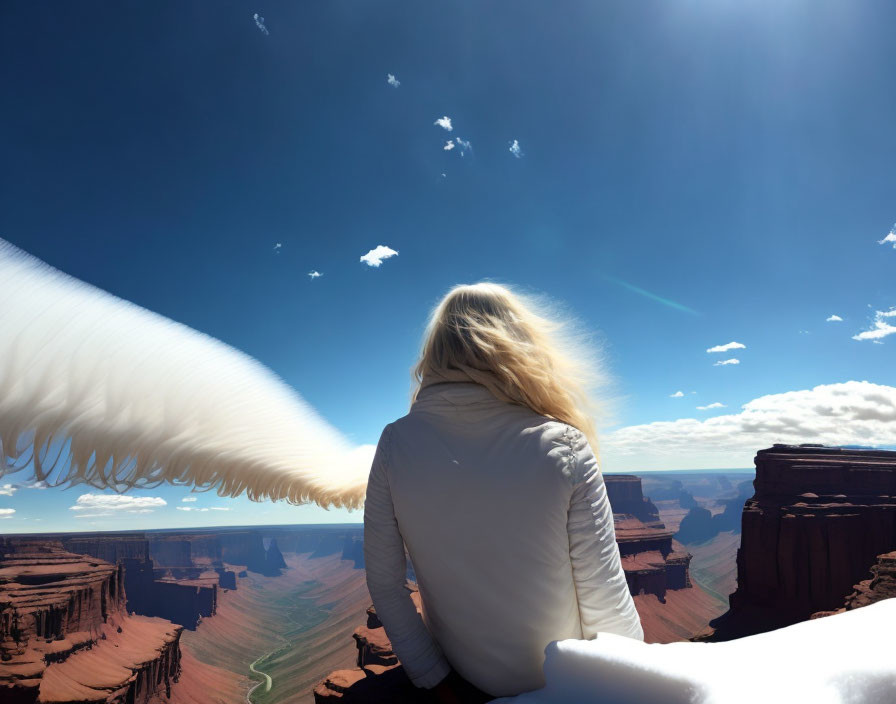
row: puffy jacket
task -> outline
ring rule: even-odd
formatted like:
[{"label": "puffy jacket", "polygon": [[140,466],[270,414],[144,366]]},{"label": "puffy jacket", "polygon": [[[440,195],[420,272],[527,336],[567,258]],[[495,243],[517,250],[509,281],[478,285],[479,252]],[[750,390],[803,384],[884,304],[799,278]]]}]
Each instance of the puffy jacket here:
[{"label": "puffy jacket", "polygon": [[[544,648],[552,641],[573,638],[591,639],[602,631],[643,640],[643,632],[623,573],[603,477],[584,434],[573,427],[496,398],[484,385],[462,382],[446,382],[423,387],[407,415],[384,427],[369,476],[364,517],[367,584],[378,615],[407,674],[417,686],[432,688],[453,668],[467,680],[492,696],[508,696],[543,687]],[[423,607],[423,618],[416,611],[407,590],[405,548],[413,565]]]}]

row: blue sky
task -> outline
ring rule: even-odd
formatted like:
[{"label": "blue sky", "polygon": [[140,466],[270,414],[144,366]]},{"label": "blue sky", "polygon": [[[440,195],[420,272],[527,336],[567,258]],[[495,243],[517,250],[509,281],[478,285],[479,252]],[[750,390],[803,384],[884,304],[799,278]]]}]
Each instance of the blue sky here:
[{"label": "blue sky", "polygon": [[[848,398],[841,424],[799,426],[806,440],[885,442],[891,425],[865,426],[892,395],[895,335],[879,335],[896,323],[896,242],[885,241],[896,219],[896,99],[892,37],[896,8],[892,2],[588,1],[554,5],[542,2],[335,2],[58,4],[38,11],[31,2],[6,2],[0,12],[0,52],[5,96],[0,113],[0,236],[68,273],[238,347],[273,369],[355,443],[375,442],[383,425],[406,412],[410,374],[426,314],[450,285],[489,277],[558,299],[601,339],[616,398],[604,464],[606,471],[747,465],[760,443],[793,435],[787,402],[810,414],[831,399]],[[344,520],[346,513],[201,497],[191,506],[229,511],[177,511],[185,492],[164,487],[144,494],[167,502],[84,522],[72,519],[82,487],[65,491],[18,489],[0,497],[0,508],[14,508],[2,530],[146,527]],[[706,428],[755,430],[740,414],[750,402],[771,435],[749,436],[729,452],[704,441]],[[359,259],[380,244],[399,252],[373,268]],[[732,342],[746,346],[713,354],[705,350]],[[656,425],[690,419],[699,425]],[[453,130],[434,123],[447,115]]]}]

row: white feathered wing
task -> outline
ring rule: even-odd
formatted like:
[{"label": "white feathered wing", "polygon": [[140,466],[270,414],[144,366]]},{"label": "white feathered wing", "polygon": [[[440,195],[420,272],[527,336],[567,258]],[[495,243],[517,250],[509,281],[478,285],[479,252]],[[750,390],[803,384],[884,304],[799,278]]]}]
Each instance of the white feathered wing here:
[{"label": "white feathered wing", "polygon": [[151,487],[163,482],[216,490],[221,497],[245,494],[252,500],[277,500],[352,508],[362,506],[373,447],[353,447],[341,433],[324,421],[308,403],[260,363],[224,343],[63,274],[0,239],[0,475],[32,466],[34,478],[56,485],[84,483],[121,492],[133,487]]}]

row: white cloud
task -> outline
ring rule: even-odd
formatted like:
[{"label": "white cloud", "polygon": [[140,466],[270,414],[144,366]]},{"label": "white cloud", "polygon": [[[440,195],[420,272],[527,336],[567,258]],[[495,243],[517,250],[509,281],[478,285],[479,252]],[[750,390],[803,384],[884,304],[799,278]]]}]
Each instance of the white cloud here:
[{"label": "white cloud", "polygon": [[698,406],[696,410],[708,410],[720,408],[725,408],[726,405],[718,402],[714,402],[705,406]]},{"label": "white cloud", "polygon": [[191,507],[177,506],[175,509],[183,511],[201,512],[218,511],[227,511],[231,510],[227,507]]},{"label": "white cloud", "polygon": [[397,89],[402,83],[397,79],[395,75],[388,73],[387,76],[387,83]]},{"label": "white cloud", "polygon": [[185,497],[180,500],[185,503],[191,502],[195,502],[198,500],[197,497]]},{"label": "white cloud", "polygon": [[750,467],[756,451],[776,443],[813,443],[857,445],[892,445],[896,426],[896,387],[861,381],[849,381],[759,397],[742,406],[740,412],[715,416],[704,420],[689,418],[626,427],[605,435],[601,444],[604,470],[609,471],[631,471],[635,469],[668,469],[738,467]]},{"label": "white cloud", "polygon": [[168,505],[166,501],[160,497],[155,497],[123,495],[84,494],[78,497],[75,505],[68,508],[73,511],[101,511],[106,512],[111,511],[123,513],[148,513],[160,507]]},{"label": "white cloud", "polygon": [[46,482],[40,480],[38,481],[34,481],[24,484],[18,485],[18,488],[27,489],[44,489],[49,488]]},{"label": "white cloud", "polygon": [[894,249],[896,249],[896,225],[894,225],[889,232],[882,240],[878,241],[878,244],[892,244]]},{"label": "white cloud", "polygon": [[320,272],[315,270],[311,270],[313,271],[308,272],[308,275],[311,280],[313,280],[322,276],[324,275]]},{"label": "white cloud", "polygon": [[455,145],[453,141],[449,140],[447,140],[443,148],[445,151],[449,151],[453,149],[454,149]]},{"label": "white cloud", "polygon": [[871,340],[880,344],[883,338],[896,333],[896,327],[887,322],[886,318],[896,317],[896,308],[886,311],[876,311],[874,319],[870,328],[853,336],[854,340]]},{"label": "white cloud", "polygon": [[282,243],[276,243],[273,247],[273,251],[278,254],[279,254],[282,247]]},{"label": "white cloud", "polygon": [[17,491],[18,487],[8,483],[0,486],[0,496],[12,496]]},{"label": "white cloud", "polygon": [[452,123],[451,118],[447,116],[443,116],[435,121],[433,124],[441,127],[447,131],[453,131],[453,127]]},{"label": "white cloud", "polygon": [[523,156],[518,140],[514,139],[510,144],[509,150],[511,154],[512,154],[518,159]]},{"label": "white cloud", "polygon": [[707,349],[706,352],[709,353],[713,353],[726,352],[735,349],[744,349],[747,347],[743,344],[738,342],[733,341],[723,345],[718,345]]},{"label": "white cloud", "polygon": [[83,514],[78,514],[73,517],[79,519],[86,519],[93,518],[114,516],[116,514],[109,512],[103,512],[105,513]]},{"label": "white cloud", "polygon": [[11,518],[16,512],[16,510],[11,508],[0,508],[0,519],[6,519]]},{"label": "white cloud", "polygon": [[833,314],[826,318],[826,322],[842,322],[843,318],[835,314]]},{"label": "white cloud", "polygon": [[680,390],[679,390],[669,396],[672,398],[680,398],[684,396],[684,393]]},{"label": "white cloud", "polygon": [[460,155],[463,157],[467,153],[472,151],[472,146],[470,141],[464,140],[460,138],[455,138],[455,144],[459,147],[460,151]]},{"label": "white cloud", "polygon": [[270,33],[266,27],[264,18],[260,17],[258,13],[253,14],[253,18],[257,26],[262,33],[267,36]]},{"label": "white cloud", "polygon": [[360,256],[360,261],[365,263],[372,267],[379,267],[385,259],[398,255],[398,252],[387,246],[379,245],[361,257]]},{"label": "white cloud", "polygon": [[740,360],[735,358],[731,358],[729,359],[716,361],[713,366],[719,366],[736,365],[740,364]]}]

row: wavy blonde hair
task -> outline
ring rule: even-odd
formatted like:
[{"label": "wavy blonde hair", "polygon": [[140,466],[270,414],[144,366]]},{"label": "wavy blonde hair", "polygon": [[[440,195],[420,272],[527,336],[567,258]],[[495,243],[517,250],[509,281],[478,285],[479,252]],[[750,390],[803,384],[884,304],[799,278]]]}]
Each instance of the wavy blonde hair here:
[{"label": "wavy blonde hair", "polygon": [[522,294],[505,285],[489,282],[454,286],[432,311],[425,333],[420,357],[413,369],[414,388],[412,392],[412,403],[422,386],[435,381],[466,376],[487,386],[504,399],[526,406],[537,413],[569,424],[584,433],[596,455],[599,449],[595,419],[598,409],[595,399],[596,389],[606,381],[599,362],[599,347],[568,318],[557,314],[556,305],[543,298]]}]

